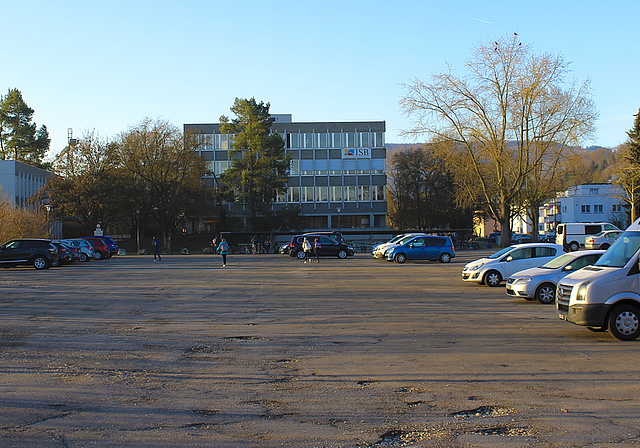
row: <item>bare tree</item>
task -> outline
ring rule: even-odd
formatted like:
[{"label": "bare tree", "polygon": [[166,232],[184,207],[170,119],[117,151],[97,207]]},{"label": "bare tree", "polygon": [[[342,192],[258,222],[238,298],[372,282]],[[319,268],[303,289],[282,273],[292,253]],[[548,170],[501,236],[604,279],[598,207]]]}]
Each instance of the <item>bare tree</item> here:
[{"label": "bare tree", "polygon": [[414,125],[405,134],[417,136],[426,135],[437,141],[450,143],[447,155],[459,169],[466,167],[471,172],[457,178],[460,183],[471,182],[466,188],[469,192],[477,189],[490,216],[502,223],[503,244],[508,244],[510,239],[510,219],[524,186],[540,180],[540,174],[561,161],[572,146],[579,146],[580,142],[593,134],[597,115],[591,96],[590,82],[565,81],[570,66],[562,57],[549,54],[537,55],[514,34],[493,42],[478,45],[466,63],[467,74],[457,75],[451,67],[443,73],[433,75],[429,83],[416,79],[410,84],[404,84],[406,94],[400,101],[401,109],[414,119]]}]

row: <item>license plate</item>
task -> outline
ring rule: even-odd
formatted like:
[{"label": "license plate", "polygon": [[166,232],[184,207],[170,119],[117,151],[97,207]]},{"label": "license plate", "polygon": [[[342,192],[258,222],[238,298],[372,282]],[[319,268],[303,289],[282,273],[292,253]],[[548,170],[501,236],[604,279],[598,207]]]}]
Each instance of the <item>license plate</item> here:
[{"label": "license plate", "polygon": [[563,314],[558,314],[559,319],[564,320],[566,320],[566,316]]}]

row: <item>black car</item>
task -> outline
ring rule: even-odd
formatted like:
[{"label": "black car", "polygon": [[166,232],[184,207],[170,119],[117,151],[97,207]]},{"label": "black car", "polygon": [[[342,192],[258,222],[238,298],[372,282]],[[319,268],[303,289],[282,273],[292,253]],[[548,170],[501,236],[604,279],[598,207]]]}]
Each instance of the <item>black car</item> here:
[{"label": "black car", "polygon": [[[354,249],[342,242],[340,242],[326,234],[316,234],[308,233],[294,236],[289,244],[289,255],[300,259],[304,259],[304,252],[302,249],[302,244],[305,238],[313,245],[316,237],[320,243],[319,256],[336,256],[342,259],[354,255]],[[315,256],[315,251],[311,254]]]},{"label": "black car", "polygon": [[53,264],[58,262],[58,250],[51,240],[45,239],[14,239],[0,246],[0,265],[4,267],[12,267],[18,265],[30,265],[39,270],[48,268]]},{"label": "black car", "polygon": [[60,266],[71,263],[75,260],[73,254],[71,247],[65,243],[57,241],[52,242],[58,249],[58,261],[52,261],[51,266]]}]

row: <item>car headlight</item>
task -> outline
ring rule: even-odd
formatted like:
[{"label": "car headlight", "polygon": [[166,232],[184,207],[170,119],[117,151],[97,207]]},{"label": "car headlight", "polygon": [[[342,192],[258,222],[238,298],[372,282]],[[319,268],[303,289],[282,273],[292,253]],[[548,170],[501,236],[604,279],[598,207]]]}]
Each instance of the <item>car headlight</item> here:
[{"label": "car headlight", "polygon": [[475,265],[468,268],[468,270],[472,271],[476,271],[480,269],[483,265],[485,263],[481,263],[476,265]]},{"label": "car headlight", "polygon": [[576,301],[585,301],[586,299],[587,291],[589,286],[592,282],[593,281],[588,281],[579,285],[576,295]]},{"label": "car headlight", "polygon": [[531,282],[532,278],[528,277],[520,277],[522,278],[518,278],[512,283],[515,284],[525,284]]},{"label": "car headlight", "polygon": [[349,250],[352,250],[353,252],[354,248],[350,246],[349,246],[347,246]]}]

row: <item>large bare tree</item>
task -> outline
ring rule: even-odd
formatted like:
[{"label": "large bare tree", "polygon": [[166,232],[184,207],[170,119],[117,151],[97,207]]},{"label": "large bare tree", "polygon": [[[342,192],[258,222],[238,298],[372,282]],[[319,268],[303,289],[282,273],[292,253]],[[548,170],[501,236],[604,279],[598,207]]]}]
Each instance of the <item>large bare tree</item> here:
[{"label": "large bare tree", "polygon": [[[400,101],[401,109],[414,120],[412,127],[404,132],[409,135],[430,137],[435,141],[447,143],[449,161],[457,168],[460,191],[479,192],[489,215],[502,224],[503,244],[510,244],[510,219],[524,186],[540,180],[541,173],[546,173],[563,160],[572,146],[577,146],[594,134],[597,113],[592,99],[589,80],[582,82],[566,80],[570,65],[559,55],[545,54],[537,55],[514,34],[495,41],[479,44],[466,62],[466,72],[460,75],[450,67],[445,72],[433,74],[428,83],[416,78],[413,82],[404,84],[406,94]],[[461,172],[462,167],[469,170],[465,173]]]}]

